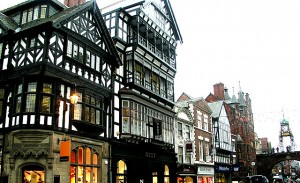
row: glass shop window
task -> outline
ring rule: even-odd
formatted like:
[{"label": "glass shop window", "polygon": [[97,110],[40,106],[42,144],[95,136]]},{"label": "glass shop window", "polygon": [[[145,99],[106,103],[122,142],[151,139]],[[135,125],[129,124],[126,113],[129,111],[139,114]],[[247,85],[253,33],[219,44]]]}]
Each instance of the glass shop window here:
[{"label": "glass shop window", "polygon": [[44,183],[45,181],[45,171],[43,167],[35,165],[29,165],[22,168],[23,182],[26,183],[34,183],[32,182],[40,183]]},{"label": "glass shop window", "polygon": [[122,160],[119,160],[117,164],[117,170],[116,183],[127,183],[127,167],[126,163]]},{"label": "glass shop window", "polygon": [[170,183],[170,178],[169,169],[167,165],[165,165],[164,176],[164,183]]},{"label": "glass shop window", "polygon": [[71,160],[70,165],[71,163],[70,170],[70,183],[98,183],[99,176],[100,174],[99,173],[101,168],[99,164],[98,155],[92,148],[86,147],[79,147],[76,149],[72,150],[71,155]]}]

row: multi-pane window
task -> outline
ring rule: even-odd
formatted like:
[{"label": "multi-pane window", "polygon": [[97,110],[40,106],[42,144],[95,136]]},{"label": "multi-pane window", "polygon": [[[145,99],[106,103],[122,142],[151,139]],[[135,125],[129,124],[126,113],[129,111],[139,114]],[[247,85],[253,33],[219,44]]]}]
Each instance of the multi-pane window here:
[{"label": "multi-pane window", "polygon": [[77,104],[74,107],[74,115],[73,119],[87,122],[100,125],[101,124],[102,124],[101,118],[102,114],[102,108],[101,103],[102,105],[101,99],[90,95],[85,95],[83,99],[83,93],[78,93],[78,95],[79,95]]},{"label": "multi-pane window", "polygon": [[129,134],[136,135],[148,138],[152,138],[163,141],[169,143],[173,143],[173,139],[172,132],[173,134],[172,123],[172,118],[164,114],[159,111],[149,108],[138,103],[133,101],[123,100],[122,103],[122,134]]},{"label": "multi-pane window", "polygon": [[30,9],[23,10],[22,15],[21,23],[23,24],[39,18],[46,18],[47,5],[40,5],[42,6],[37,6],[33,8],[28,8]]},{"label": "multi-pane window", "polygon": [[201,139],[199,142],[199,160],[202,161],[203,161],[204,157],[204,153],[203,150],[204,152],[203,147],[203,142]]},{"label": "multi-pane window", "polygon": [[210,152],[209,147],[209,142],[205,142],[205,158],[206,162],[209,162],[210,161],[209,154],[209,150]]},{"label": "multi-pane window", "polygon": [[40,18],[46,18],[47,5],[41,5],[41,9]]},{"label": "multi-pane window", "polygon": [[183,163],[183,147],[179,146],[178,149],[178,161],[179,163]]},{"label": "multi-pane window", "polygon": [[186,162],[184,163],[191,164],[191,153],[187,153],[186,156]]},{"label": "multi-pane window", "polygon": [[169,100],[173,100],[173,86],[174,88],[173,82],[169,81],[167,81],[167,97]]},{"label": "multi-pane window", "polygon": [[186,129],[184,130],[186,130],[186,134],[185,137],[189,139],[190,139],[190,126],[188,125],[186,125]]},{"label": "multi-pane window", "polygon": [[158,92],[159,90],[159,84],[160,86],[159,81],[159,76],[157,74],[153,73],[152,74],[151,82],[152,86],[152,90],[155,92]]},{"label": "multi-pane window", "polygon": [[[15,94],[15,107],[14,109],[15,113],[28,112],[37,112],[38,109],[41,113],[51,113],[52,111],[52,104],[53,98],[52,83],[42,83],[42,85],[40,85],[36,82],[32,81],[24,84],[25,85],[21,84],[17,85],[16,91]],[[22,102],[26,102],[23,105]],[[24,96],[24,100],[22,99]],[[42,87],[37,87],[40,86]],[[23,90],[24,87],[24,92]]]},{"label": "multi-pane window", "polygon": [[197,124],[199,129],[202,129],[202,113],[199,111],[197,111]]},{"label": "multi-pane window", "polygon": [[165,18],[164,17],[160,12],[156,11],[155,12],[155,16],[157,25],[163,29],[164,31],[165,29]]},{"label": "multi-pane window", "polygon": [[26,103],[25,112],[35,112],[36,96],[37,86],[37,82],[30,82],[32,83],[28,83],[27,87],[26,98]]},{"label": "multi-pane window", "polygon": [[118,37],[122,39],[123,41],[127,42],[127,23],[123,20],[121,19],[117,20],[119,21],[118,32]]},{"label": "multi-pane window", "polygon": [[204,127],[203,125],[204,128],[202,128],[206,131],[208,131],[209,130],[208,125],[208,116],[206,115],[205,114],[203,123]]},{"label": "multi-pane window", "polygon": [[100,72],[101,66],[101,57],[93,52],[89,50],[87,50],[86,53],[86,59],[85,64],[91,68],[96,70]]},{"label": "multi-pane window", "polygon": [[51,97],[52,91],[52,84],[50,83],[45,83],[43,84],[42,93],[42,101],[41,112],[44,113],[50,113],[51,107],[51,101],[52,95]]},{"label": "multi-pane window", "polygon": [[135,82],[138,84],[142,85],[143,83],[143,75],[142,72],[143,74],[143,69],[141,65],[137,63],[135,65]]},{"label": "multi-pane window", "polygon": [[15,114],[16,113],[20,113],[21,111],[21,105],[22,93],[22,89],[23,85],[21,84],[19,84],[17,88],[16,97]]},{"label": "multi-pane window", "polygon": [[82,63],[83,61],[83,52],[84,54],[83,48],[82,46],[72,42],[73,41],[68,40],[67,53],[68,56],[73,58]]},{"label": "multi-pane window", "polygon": [[88,147],[77,147],[77,149],[72,150],[71,154],[70,169],[70,183],[85,182],[98,182],[101,180],[98,180],[101,167],[101,163],[99,163],[99,156],[97,152],[93,149]]},{"label": "multi-pane window", "polygon": [[183,137],[183,134],[182,123],[178,123],[178,135],[179,137]]}]

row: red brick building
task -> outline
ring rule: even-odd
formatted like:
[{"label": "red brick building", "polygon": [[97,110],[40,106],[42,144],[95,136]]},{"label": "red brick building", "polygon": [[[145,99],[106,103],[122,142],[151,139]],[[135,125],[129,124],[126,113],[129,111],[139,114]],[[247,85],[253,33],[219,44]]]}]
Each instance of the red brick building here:
[{"label": "red brick building", "polygon": [[244,94],[244,92],[240,89],[237,99],[234,93],[231,98],[228,93],[228,89],[224,85],[223,83],[218,83],[213,86],[214,90],[214,94],[210,93],[206,99],[207,102],[211,102],[223,100],[225,102],[225,106],[231,127],[231,133],[237,136],[237,141],[237,165],[240,166],[239,172],[233,172],[233,179],[240,177],[246,176],[250,174],[255,174],[255,166],[252,166],[251,163],[256,161],[255,141],[254,124],[252,111],[251,100],[248,93]]}]

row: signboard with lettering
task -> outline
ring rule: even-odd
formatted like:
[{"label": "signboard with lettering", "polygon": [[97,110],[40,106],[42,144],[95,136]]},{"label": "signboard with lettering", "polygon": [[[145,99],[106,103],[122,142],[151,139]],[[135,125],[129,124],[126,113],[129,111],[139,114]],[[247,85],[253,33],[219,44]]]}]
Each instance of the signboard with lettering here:
[{"label": "signboard with lettering", "polygon": [[229,165],[215,165],[215,172],[220,173],[230,173],[231,171],[231,166]]},{"label": "signboard with lettering", "polygon": [[154,118],[153,119],[153,125],[154,131],[154,135],[162,135],[162,121],[158,119]]}]

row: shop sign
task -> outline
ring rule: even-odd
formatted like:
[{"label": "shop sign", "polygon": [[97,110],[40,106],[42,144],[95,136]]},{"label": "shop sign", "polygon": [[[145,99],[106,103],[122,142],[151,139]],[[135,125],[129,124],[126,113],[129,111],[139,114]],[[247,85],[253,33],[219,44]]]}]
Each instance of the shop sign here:
[{"label": "shop sign", "polygon": [[65,140],[67,141],[60,141],[60,159],[61,163],[63,161],[69,161],[70,157],[70,152],[71,144],[70,140]]},{"label": "shop sign", "polygon": [[156,156],[156,153],[146,152],[145,153],[145,157],[150,158],[154,158],[155,160]]},{"label": "shop sign", "polygon": [[186,174],[191,174],[196,175],[196,167],[192,166],[184,165],[180,165],[182,166],[178,167],[178,173],[183,175]]},{"label": "shop sign", "polygon": [[239,172],[240,168],[240,165],[239,164],[236,164],[232,165],[232,171],[235,172]]},{"label": "shop sign", "polygon": [[231,167],[228,165],[229,166],[225,165],[217,165],[215,166],[215,170],[216,172],[225,173],[230,173],[231,171]]},{"label": "shop sign", "polygon": [[199,175],[203,174],[202,175],[206,174],[204,175],[213,175],[214,173],[214,167],[212,166],[198,166],[197,174]]}]

